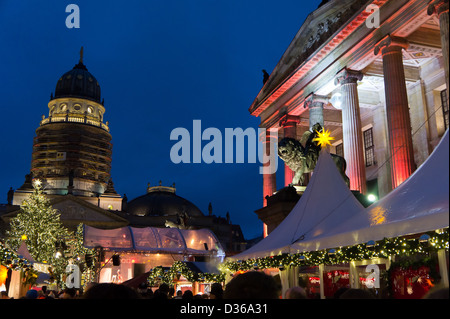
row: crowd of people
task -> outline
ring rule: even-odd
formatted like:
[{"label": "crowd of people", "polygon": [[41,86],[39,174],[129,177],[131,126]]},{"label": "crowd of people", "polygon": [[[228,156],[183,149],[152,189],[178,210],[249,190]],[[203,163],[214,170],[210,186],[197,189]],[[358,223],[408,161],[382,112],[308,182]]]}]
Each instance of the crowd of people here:
[{"label": "crowd of people", "polygon": [[[197,294],[195,296],[191,290],[186,290],[183,292],[179,290],[175,292],[174,288],[164,283],[154,290],[145,283],[140,284],[136,289],[131,288],[125,285],[112,283],[89,283],[84,291],[73,288],[68,288],[58,291],[47,289],[47,286],[42,286],[39,290],[35,289],[29,289],[24,296],[19,299],[154,299],[158,300],[171,299],[181,299],[185,300],[198,299],[223,299],[223,289],[221,283],[215,283],[211,285],[211,289],[209,293]],[[6,291],[1,291],[1,299],[13,299],[8,296]]]},{"label": "crowd of people", "polygon": [[[178,291],[163,282],[155,291],[145,283],[141,284],[135,289],[122,284],[106,283],[92,283],[88,284],[84,292],[71,288],[67,288],[62,291],[47,290],[45,286],[39,291],[32,289],[27,292],[23,299],[154,299],[158,300],[179,299],[183,300],[208,299],[308,299],[305,289],[299,286],[290,288],[281,296],[281,286],[273,277],[257,271],[251,271],[234,277],[223,289],[221,283],[216,283],[212,284],[209,293],[200,294],[194,295],[191,290]],[[350,288],[341,288],[333,295],[334,299],[377,299],[377,296],[367,290]],[[449,299],[449,288],[431,290],[425,297],[432,299]],[[2,291],[2,299],[9,299],[6,293]]]}]

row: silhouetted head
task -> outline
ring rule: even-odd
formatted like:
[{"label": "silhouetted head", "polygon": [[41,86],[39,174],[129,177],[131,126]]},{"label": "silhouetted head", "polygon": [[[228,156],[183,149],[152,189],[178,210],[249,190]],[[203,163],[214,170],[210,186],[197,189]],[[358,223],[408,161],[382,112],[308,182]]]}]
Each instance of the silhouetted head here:
[{"label": "silhouetted head", "polygon": [[83,295],[83,299],[140,299],[139,294],[131,288],[127,286],[110,283],[102,283],[96,285],[92,287]]},{"label": "silhouetted head", "polygon": [[251,271],[234,277],[226,286],[224,293],[224,299],[278,299],[280,292],[280,287],[273,277],[257,271]]}]

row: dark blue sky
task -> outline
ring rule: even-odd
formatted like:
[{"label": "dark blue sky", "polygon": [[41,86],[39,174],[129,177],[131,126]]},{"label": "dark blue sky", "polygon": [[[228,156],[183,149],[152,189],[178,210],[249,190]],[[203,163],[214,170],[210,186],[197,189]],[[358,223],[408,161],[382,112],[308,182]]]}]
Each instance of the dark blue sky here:
[{"label": "dark blue sky", "polygon": [[[253,211],[262,207],[262,177],[259,173],[259,164],[173,164],[170,159],[170,149],[176,143],[168,138],[175,127],[183,127],[192,132],[192,120],[202,120],[202,128],[216,127],[224,134],[225,128],[258,128],[259,119],[251,116],[247,110],[262,87],[262,69],[271,72],[310,12],[316,9],[321,1],[280,0],[274,1],[257,0],[245,1],[230,0],[126,1],[49,0],[41,1],[0,0],[0,81],[1,113],[0,138],[0,203],[6,203],[6,194],[11,185],[15,190],[23,184],[24,175],[30,171],[33,137],[43,114],[48,115],[48,101],[59,77],[78,63],[80,46],[84,46],[84,63],[100,84],[106,108],[105,121],[109,121],[113,142],[112,176],[117,192],[127,195],[130,200],[145,193],[148,181],[155,186],[161,179],[164,186],[176,182],[177,194],[190,200],[207,214],[208,202],[212,202],[214,215],[224,216],[229,210],[232,222],[241,225],[246,238],[258,237],[262,232],[262,224]],[[81,14],[80,29],[66,29],[66,6],[71,3],[78,4]],[[281,162],[278,181],[281,188],[283,170]]]}]

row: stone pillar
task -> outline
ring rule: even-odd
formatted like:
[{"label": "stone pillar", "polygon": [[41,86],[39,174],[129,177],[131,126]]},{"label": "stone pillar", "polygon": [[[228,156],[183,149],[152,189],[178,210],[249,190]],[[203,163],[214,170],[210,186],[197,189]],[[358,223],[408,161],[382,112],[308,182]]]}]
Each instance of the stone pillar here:
[{"label": "stone pillar", "polygon": [[312,130],[313,125],[317,123],[319,123],[323,128],[324,124],[323,109],[324,104],[327,104],[329,99],[325,96],[317,95],[313,93],[306,98],[304,103],[304,107],[309,109],[309,129]]},{"label": "stone pillar", "polygon": [[[276,173],[271,174],[263,174],[263,206],[266,207],[267,205],[267,201],[266,197],[272,196],[276,190]],[[265,135],[264,148],[266,156],[270,156],[271,148],[272,143],[277,142],[278,134],[271,134],[271,131],[267,130]],[[265,238],[268,234],[267,224],[263,224],[263,235]],[[263,165],[268,167],[269,162]]]},{"label": "stone pillar", "polygon": [[336,75],[335,82],[336,85],[341,84],[342,114],[342,122],[343,138],[344,156],[347,165],[346,174],[350,180],[350,189],[359,191],[362,195],[366,193],[366,180],[364,156],[364,151],[358,94],[357,87],[357,82],[362,80],[363,74],[356,71],[349,70],[345,68]]},{"label": "stone pillar", "polygon": [[441,42],[443,58],[444,62],[446,83],[447,99],[449,95],[449,37],[449,0],[434,0],[429,4],[428,11],[429,15],[435,14],[439,17],[440,27]]},{"label": "stone pillar", "polygon": [[390,162],[389,159],[388,134],[386,116],[386,112],[385,108],[384,103],[379,105],[373,109],[373,133],[375,152],[375,156],[377,160],[378,166],[377,174],[378,186],[378,192],[379,198],[381,198],[388,194],[392,189]]},{"label": "stone pillar", "polygon": [[423,80],[419,80],[412,85],[409,85],[408,90],[408,97],[410,108],[411,128],[414,135],[412,136],[415,162],[418,167],[430,156],[430,148],[428,140],[429,132],[429,124],[427,120],[427,102],[424,94],[425,90]]},{"label": "stone pillar", "polygon": [[[290,138],[297,139],[297,125],[299,122],[299,117],[286,114],[281,119],[279,124],[281,128],[282,127],[285,139],[286,138]],[[293,177],[294,177],[294,173],[285,163],[284,167],[285,175],[284,174],[285,182],[285,186],[287,186],[292,183]]]},{"label": "stone pillar", "polygon": [[389,141],[389,147],[391,159],[391,169],[392,187],[395,188],[398,186],[412,174],[415,168],[410,118],[406,85],[402,56],[402,50],[407,49],[408,45],[406,40],[388,35],[376,45],[374,52],[376,56],[381,51],[383,59],[383,67],[385,90],[386,107]]}]

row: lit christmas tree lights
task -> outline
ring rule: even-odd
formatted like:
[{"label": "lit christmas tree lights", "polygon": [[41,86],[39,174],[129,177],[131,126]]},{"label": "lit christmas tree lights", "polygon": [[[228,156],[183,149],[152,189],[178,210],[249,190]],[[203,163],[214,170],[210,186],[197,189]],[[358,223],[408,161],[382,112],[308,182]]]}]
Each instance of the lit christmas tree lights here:
[{"label": "lit christmas tree lights", "polygon": [[42,183],[38,180],[33,183],[34,190],[28,199],[24,201],[19,212],[16,217],[12,218],[10,225],[10,230],[6,232],[8,236],[7,242],[11,248],[17,250],[24,239],[31,256],[32,256],[36,262],[49,263],[54,261],[57,250],[55,245],[57,241],[64,241],[73,235],[61,224],[60,216],[56,210],[52,208],[49,200],[43,192]]}]

